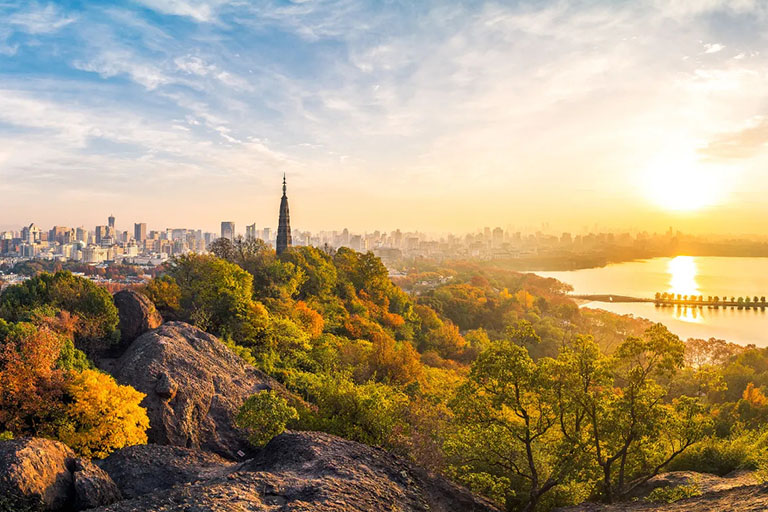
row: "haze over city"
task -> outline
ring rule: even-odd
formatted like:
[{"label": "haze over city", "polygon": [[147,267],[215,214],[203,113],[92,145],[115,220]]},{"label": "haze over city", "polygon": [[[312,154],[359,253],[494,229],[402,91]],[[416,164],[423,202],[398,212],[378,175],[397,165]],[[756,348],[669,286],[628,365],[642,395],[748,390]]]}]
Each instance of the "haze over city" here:
[{"label": "haze over city", "polygon": [[144,0],[83,4],[79,2],[2,2],[0,16],[0,228],[17,229],[33,221],[40,225],[96,225],[107,215],[155,226],[195,226],[215,231],[223,218],[239,224],[274,225],[282,171],[288,174],[294,225],[306,229],[412,229],[461,232],[487,226],[551,225],[574,231],[597,222],[608,227],[716,233],[763,233],[766,145],[766,3],[758,1],[528,2],[361,2],[353,1],[239,2],[220,0]]}]

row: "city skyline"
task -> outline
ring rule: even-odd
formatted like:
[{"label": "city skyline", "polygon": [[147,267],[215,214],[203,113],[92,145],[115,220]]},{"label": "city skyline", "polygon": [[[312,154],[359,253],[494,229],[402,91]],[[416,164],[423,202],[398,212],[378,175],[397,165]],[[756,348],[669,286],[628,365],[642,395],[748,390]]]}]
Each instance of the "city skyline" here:
[{"label": "city skyline", "polygon": [[106,7],[72,2],[3,2],[0,13],[0,230],[23,225],[33,218],[39,224],[95,225],[106,212],[154,225],[193,225],[213,229],[222,218],[242,226],[274,217],[275,178],[285,171],[292,184],[295,223],[310,231],[345,225],[354,230],[381,229],[466,232],[487,225],[535,226],[545,222],[571,232],[596,222],[614,229],[662,231],[668,226],[695,233],[766,233],[761,219],[767,212],[760,192],[766,183],[766,41],[762,28],[768,17],[768,7],[759,1],[522,2],[516,3],[424,1],[413,4],[336,1],[243,3],[224,0],[125,0]]}]

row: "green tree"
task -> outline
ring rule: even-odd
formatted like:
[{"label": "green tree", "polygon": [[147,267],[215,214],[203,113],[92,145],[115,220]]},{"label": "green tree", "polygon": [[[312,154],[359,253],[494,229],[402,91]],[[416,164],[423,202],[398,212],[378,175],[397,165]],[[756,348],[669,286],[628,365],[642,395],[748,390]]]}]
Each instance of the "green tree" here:
[{"label": "green tree", "polygon": [[47,307],[64,310],[76,316],[78,320],[74,332],[76,342],[83,348],[93,348],[105,340],[112,342],[119,339],[118,325],[118,313],[109,292],[89,280],[72,274],[66,271],[59,271],[54,274],[42,273],[17,285],[7,287],[0,296],[0,315],[10,321],[28,321],[33,319],[38,309]]},{"label": "green tree", "polygon": [[307,277],[297,265],[288,261],[281,261],[271,247],[260,239],[245,239],[238,237],[233,241],[225,238],[215,239],[210,248],[211,252],[218,257],[239,266],[251,274],[253,278],[253,297],[257,300],[265,300],[270,299],[285,300],[293,298],[299,293],[299,289]]},{"label": "green tree", "polygon": [[304,274],[306,278],[299,287],[298,298],[304,300],[314,297],[324,298],[330,295],[335,287],[338,279],[336,268],[330,256],[326,253],[314,247],[308,246],[290,247],[281,256],[281,261],[292,264]]},{"label": "green tree", "polygon": [[[455,413],[458,429],[445,448],[454,460],[454,468],[465,483],[471,484],[481,475],[481,482],[509,482],[510,487],[505,494],[508,506],[525,511],[534,511],[544,495],[575,474],[579,467],[581,446],[562,434],[565,424],[556,397],[555,382],[552,378],[552,360],[544,359],[537,364],[532,360],[523,344],[526,340],[513,338],[496,342],[480,354],[472,366],[468,380],[459,389],[451,405]],[[523,489],[524,496],[517,496],[513,489]]]},{"label": "green tree", "polygon": [[603,498],[608,502],[625,495],[640,482],[645,481],[663,469],[677,456],[704,436],[707,426],[701,406],[697,400],[682,397],[675,403],[664,403],[666,390],[656,382],[657,378],[670,376],[683,365],[684,344],[659,323],[647,330],[643,337],[628,337],[611,358],[603,357],[590,340],[584,339],[575,347],[565,349],[561,359],[565,366],[561,375],[574,381],[565,385],[568,392],[561,398],[575,414],[583,414],[583,425],[587,430],[592,455],[602,474],[601,491]]},{"label": "green tree", "polygon": [[182,319],[189,321],[200,328],[218,334],[236,330],[236,324],[247,314],[252,304],[252,275],[236,265],[211,255],[190,254],[175,258],[171,264],[168,273],[175,281],[179,288],[179,306]]},{"label": "green tree", "polygon": [[181,298],[181,290],[174,278],[169,275],[163,275],[150,280],[141,290],[154,304],[157,310],[165,320],[170,320],[177,319],[181,308],[180,302]]},{"label": "green tree", "polygon": [[250,443],[257,447],[263,446],[274,437],[284,431],[288,422],[298,419],[298,414],[295,408],[289,405],[286,400],[275,392],[270,390],[257,393],[248,398],[241,407],[235,419],[237,426],[246,429],[249,433],[248,438]]}]

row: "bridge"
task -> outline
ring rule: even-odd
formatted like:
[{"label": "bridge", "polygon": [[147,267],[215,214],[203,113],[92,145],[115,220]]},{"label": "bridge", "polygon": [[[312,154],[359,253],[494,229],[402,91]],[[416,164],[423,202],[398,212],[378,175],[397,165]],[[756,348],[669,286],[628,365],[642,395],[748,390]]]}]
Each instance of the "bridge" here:
[{"label": "bridge", "polygon": [[653,298],[642,298],[618,295],[600,294],[572,294],[568,296],[577,299],[599,302],[622,303],[653,303],[658,307],[672,307],[679,306],[683,307],[714,308],[764,309],[768,306],[765,296],[739,297],[734,296],[721,298],[716,296],[679,296],[670,294],[660,293]]}]

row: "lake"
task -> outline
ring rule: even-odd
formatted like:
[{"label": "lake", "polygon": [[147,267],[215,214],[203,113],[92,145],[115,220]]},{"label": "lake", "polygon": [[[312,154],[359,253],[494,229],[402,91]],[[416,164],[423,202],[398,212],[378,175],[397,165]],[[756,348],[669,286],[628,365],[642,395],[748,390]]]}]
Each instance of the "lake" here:
[{"label": "lake", "polygon": [[[605,267],[572,271],[534,272],[542,276],[555,278],[572,286],[576,294],[609,294],[630,296],[642,298],[653,298],[656,292],[667,292],[676,294],[730,297],[768,295],[768,258],[744,258],[679,256],[674,258],[659,258],[609,265]],[[684,339],[692,337],[703,338],[715,337],[741,344],[754,344],[761,347],[768,346],[768,311],[758,309],[657,307],[651,303],[616,303],[590,302],[581,306],[603,309],[621,314],[631,314],[664,324],[673,332]]]}]

